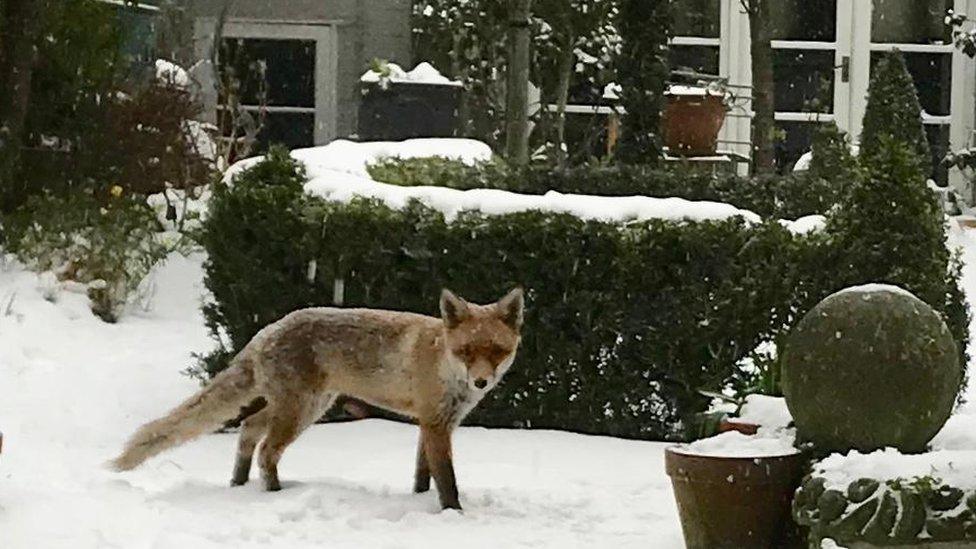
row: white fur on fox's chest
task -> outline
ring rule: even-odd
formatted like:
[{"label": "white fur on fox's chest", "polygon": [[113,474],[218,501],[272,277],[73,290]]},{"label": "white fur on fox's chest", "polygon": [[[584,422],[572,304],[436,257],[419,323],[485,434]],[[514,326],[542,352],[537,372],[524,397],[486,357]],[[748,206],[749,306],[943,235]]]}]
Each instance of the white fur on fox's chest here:
[{"label": "white fur on fox's chest", "polygon": [[456,426],[480,401],[487,391],[475,391],[470,387],[467,370],[463,365],[449,359],[440,363],[438,367],[438,375],[444,388],[444,397],[439,406],[438,415]]}]

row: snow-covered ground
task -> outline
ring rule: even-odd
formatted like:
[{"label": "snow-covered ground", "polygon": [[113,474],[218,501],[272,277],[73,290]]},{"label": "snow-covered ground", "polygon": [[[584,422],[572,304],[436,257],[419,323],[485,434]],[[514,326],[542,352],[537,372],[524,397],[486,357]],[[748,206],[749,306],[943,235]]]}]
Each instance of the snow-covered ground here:
[{"label": "snow-covered ground", "polygon": [[105,324],[90,314],[85,296],[63,292],[52,302],[45,300],[39,278],[9,261],[0,269],[0,428],[5,436],[0,462],[0,547],[5,549],[50,548],[90,548],[327,547],[331,548],[490,547],[682,547],[680,528],[663,462],[663,444],[550,432],[463,428],[456,434],[456,465],[465,513],[440,512],[435,493],[411,495],[416,428],[377,420],[312,427],[287,451],[280,467],[286,490],[273,494],[262,492],[256,482],[239,489],[228,486],[236,438],[233,434],[212,435],[153,460],[134,472],[116,475],[102,467],[137,425],[160,414],[196,389],[196,384],[178,372],[192,363],[190,354],[211,348],[198,308],[202,293],[200,258],[173,256],[156,274],[155,310],[131,314],[116,325]]},{"label": "snow-covered ground", "polygon": [[[331,548],[492,547],[652,547],[666,549],[683,547],[678,517],[663,463],[663,444],[545,431],[460,429],[456,436],[456,463],[465,513],[440,512],[435,493],[411,495],[416,428],[377,420],[311,427],[286,453],[281,468],[286,490],[265,494],[256,482],[241,488],[227,487],[236,438],[233,434],[211,435],[155,459],[131,473],[115,474],[102,467],[137,425],[156,416],[196,389],[196,383],[178,373],[192,362],[191,354],[211,348],[199,311],[202,289],[201,256],[173,256],[153,275],[156,287],[153,311],[134,311],[114,326],[92,317],[84,295],[52,291],[47,283],[9,259],[0,264],[0,428],[5,436],[0,462],[0,548],[92,548],[327,547]],[[976,421],[976,382],[970,389],[970,400],[935,440],[939,449],[975,451],[973,426]],[[969,295],[976,295],[976,231],[955,231],[951,243],[965,247],[965,285]]]}]

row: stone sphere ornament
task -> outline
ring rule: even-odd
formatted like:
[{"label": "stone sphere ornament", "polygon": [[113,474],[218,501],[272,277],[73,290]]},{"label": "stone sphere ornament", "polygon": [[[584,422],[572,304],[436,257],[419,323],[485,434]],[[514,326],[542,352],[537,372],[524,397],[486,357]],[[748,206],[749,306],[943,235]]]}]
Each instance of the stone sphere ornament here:
[{"label": "stone sphere ornament", "polygon": [[865,285],[846,289],[825,298],[804,317],[789,336],[782,358],[782,389],[802,442],[811,442],[818,451],[842,453],[852,449],[868,452],[887,447],[894,447],[905,453],[921,453],[949,418],[962,380],[962,370],[956,344],[941,316],[930,306],[902,288],[884,285]]}]

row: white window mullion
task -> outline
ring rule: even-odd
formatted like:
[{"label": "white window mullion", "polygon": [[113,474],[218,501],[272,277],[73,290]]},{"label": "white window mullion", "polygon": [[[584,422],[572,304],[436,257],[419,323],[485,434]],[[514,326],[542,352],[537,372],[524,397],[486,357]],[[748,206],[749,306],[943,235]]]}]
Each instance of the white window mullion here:
[{"label": "white window mullion", "polygon": [[854,25],[854,9],[852,3],[856,0],[837,0],[837,11],[836,48],[834,62],[834,121],[842,131],[851,131],[851,64],[853,40],[852,34]]},{"label": "white window mullion", "polygon": [[[976,123],[976,62],[958,49],[954,49],[952,63],[952,91],[951,102],[952,124],[950,130],[950,150],[957,150],[974,145],[973,133]],[[949,184],[960,192],[964,198],[972,204],[976,201],[974,194],[976,190],[968,188],[969,183],[964,174],[957,169],[950,169],[949,174]],[[976,15],[976,0],[955,0],[954,8],[957,13],[965,13],[971,16]]]},{"label": "white window mullion", "polygon": [[[727,77],[732,89],[737,92],[741,91],[751,98],[752,83],[748,16],[743,10],[739,0],[721,0],[720,61],[720,74]],[[751,100],[736,100],[732,111],[727,116],[719,138],[721,147],[749,158],[752,156],[751,137]],[[748,170],[747,166],[740,164],[740,170]]]},{"label": "white window mullion", "polygon": [[870,80],[871,42],[872,0],[844,0],[851,2],[851,20],[850,34],[851,45],[850,68],[848,127],[846,129],[853,143],[860,143],[860,136],[863,126],[863,119],[866,109],[866,99]]}]

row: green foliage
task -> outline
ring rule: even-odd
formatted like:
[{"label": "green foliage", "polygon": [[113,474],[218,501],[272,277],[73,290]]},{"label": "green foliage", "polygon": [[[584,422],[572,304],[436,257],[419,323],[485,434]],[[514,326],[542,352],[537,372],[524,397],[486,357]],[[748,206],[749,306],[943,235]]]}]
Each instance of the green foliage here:
[{"label": "green foliage", "polygon": [[861,138],[861,154],[867,156],[875,155],[882,146],[883,140],[893,140],[906,144],[910,150],[926,162],[931,158],[929,146],[921,116],[922,110],[917,94],[915,85],[901,52],[894,51],[881,54],[881,58],[873,68]]},{"label": "green foliage", "polygon": [[[217,340],[237,351],[262,326],[282,316],[281,311],[288,311],[312,304],[308,297],[310,261],[314,258],[311,247],[304,244],[315,235],[307,232],[308,227],[302,216],[304,169],[290,158],[286,150],[273,146],[264,161],[236,176],[230,186],[217,185],[210,201],[209,213],[196,239],[208,252],[205,283],[214,293],[214,300],[205,307],[205,320],[214,335],[220,334],[220,326],[235,328],[228,331],[229,341]],[[213,372],[212,366],[202,370]]]},{"label": "green foliage", "polygon": [[497,160],[469,166],[459,161],[437,158],[385,159],[367,167],[372,178],[383,182],[406,186],[441,186],[463,190],[479,188],[501,189],[528,194],[544,194],[551,190],[564,193],[610,196],[628,196],[677,197],[693,200],[725,202],[769,218],[795,219],[807,215],[827,212],[837,201],[854,176],[852,172],[833,173],[837,166],[847,170],[847,164],[841,160],[827,161],[815,172],[783,175],[766,175],[751,177],[690,171],[683,166],[660,168],[643,165],[585,165],[559,170],[536,166],[519,169],[511,167]]},{"label": "green foliage", "polygon": [[109,322],[114,322],[153,266],[166,257],[168,249],[157,240],[158,223],[154,213],[140,198],[128,196],[111,197],[100,199],[90,193],[74,192],[63,196],[49,195],[34,196],[12,216],[6,225],[9,250],[34,271],[53,271],[60,280],[70,280],[86,285],[94,313]]},{"label": "green foliage", "polygon": [[465,89],[459,114],[463,135],[475,137],[498,149],[503,139],[504,113],[504,79],[498,77],[496,68],[506,66],[507,13],[508,3],[485,0],[471,0],[464,2],[453,0],[420,0],[413,3],[413,49],[416,58],[426,60],[450,78],[464,83]]},{"label": "green foliage", "polygon": [[180,188],[207,183],[214,169],[196,145],[185,122],[199,115],[200,107],[185,90],[152,79],[152,75],[134,74],[130,60],[123,55],[123,30],[119,19],[120,7],[93,0],[58,0],[44,14],[43,31],[36,42],[37,64],[33,71],[30,98],[23,138],[25,149],[19,156],[16,174],[0,188],[0,206],[6,211],[12,211],[32,194],[92,191],[99,195],[115,185],[140,194],[157,193],[169,186]]},{"label": "green foliage", "polygon": [[616,157],[624,163],[637,164],[656,164],[662,155],[661,117],[664,107],[664,94],[669,75],[667,56],[667,44],[670,34],[670,2],[666,0],[621,0],[617,20],[617,25],[621,40],[621,49],[616,62],[617,82],[621,87],[621,103],[628,113],[623,120],[623,130]]},{"label": "green foliage", "polygon": [[947,485],[940,479],[929,476],[910,479],[879,479],[863,478],[851,482],[844,491],[823,489],[827,481],[815,473],[804,480],[793,501],[793,515],[798,524],[808,528],[811,547],[819,547],[822,539],[830,538],[839,544],[846,545],[867,542],[876,546],[896,545],[901,546],[928,544],[934,542],[971,542],[976,540],[976,493]]},{"label": "green foliage", "polygon": [[908,290],[941,313],[959,347],[959,356],[963,364],[968,364],[968,340],[969,310],[960,286],[961,262],[947,248],[945,219],[936,196],[926,185],[925,160],[903,143],[888,137],[881,137],[873,150],[863,154],[864,172],[840,202],[836,211],[828,220],[826,234],[831,241],[830,254],[824,260],[835,268],[822,273],[843,287],[870,282],[882,282],[900,286]]},{"label": "green foliage", "polygon": [[[811,177],[828,182],[832,180],[850,184],[856,176],[857,163],[850,151],[850,147],[846,134],[833,123],[817,125],[812,142],[812,150],[813,156],[809,170]],[[831,202],[836,203],[847,186],[833,185],[827,192],[832,192]]]}]

